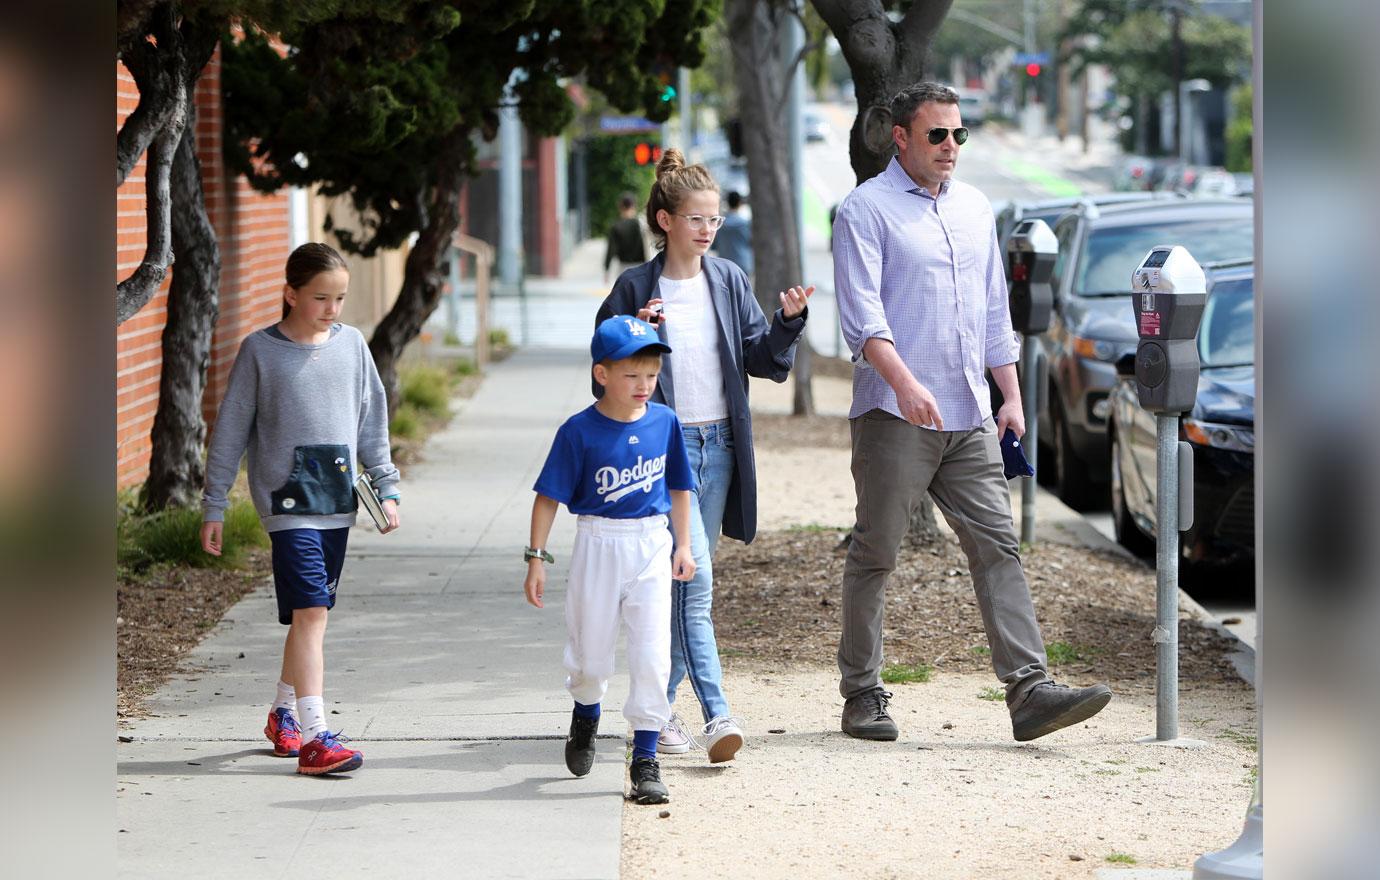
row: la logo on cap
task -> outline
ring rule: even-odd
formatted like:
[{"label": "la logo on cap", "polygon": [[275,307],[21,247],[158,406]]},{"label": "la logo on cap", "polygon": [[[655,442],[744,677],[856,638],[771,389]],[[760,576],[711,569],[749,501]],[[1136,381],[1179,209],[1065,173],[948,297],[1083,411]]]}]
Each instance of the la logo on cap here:
[{"label": "la logo on cap", "polygon": [[646,332],[645,328],[640,321],[629,317],[625,322],[630,332],[634,336],[645,336]]}]

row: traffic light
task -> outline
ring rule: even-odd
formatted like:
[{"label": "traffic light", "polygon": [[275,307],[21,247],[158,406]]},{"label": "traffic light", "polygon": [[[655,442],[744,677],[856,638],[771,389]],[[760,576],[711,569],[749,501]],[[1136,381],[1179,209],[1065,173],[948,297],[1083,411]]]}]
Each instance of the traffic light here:
[{"label": "traffic light", "polygon": [[1036,62],[1030,62],[1025,67],[1026,75],[1032,78],[1035,78],[1039,76],[1041,72],[1041,65]]},{"label": "traffic light", "polygon": [[663,67],[658,70],[657,77],[660,86],[659,99],[662,103],[668,103],[675,100],[677,94],[676,87],[672,84],[673,70]]},{"label": "traffic light", "polygon": [[659,162],[662,154],[662,147],[658,144],[650,144],[646,142],[638,142],[634,148],[634,160],[637,165],[642,166]]}]

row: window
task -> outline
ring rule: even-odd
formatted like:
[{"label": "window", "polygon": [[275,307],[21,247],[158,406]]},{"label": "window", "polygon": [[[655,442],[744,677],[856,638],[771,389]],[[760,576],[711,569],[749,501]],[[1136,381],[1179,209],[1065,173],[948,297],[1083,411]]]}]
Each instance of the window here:
[{"label": "window", "polygon": [[1253,283],[1249,278],[1215,285],[1208,299],[1201,322],[1198,337],[1200,358],[1203,367],[1247,366],[1254,362],[1254,334]]},{"label": "window", "polygon": [[1090,234],[1081,253],[1073,289],[1078,295],[1097,296],[1129,294],[1132,273],[1152,248],[1161,245],[1184,245],[1199,263],[1249,258],[1253,255],[1254,226],[1250,216],[1239,218],[1189,221],[1133,226],[1124,226],[1095,230]]}]

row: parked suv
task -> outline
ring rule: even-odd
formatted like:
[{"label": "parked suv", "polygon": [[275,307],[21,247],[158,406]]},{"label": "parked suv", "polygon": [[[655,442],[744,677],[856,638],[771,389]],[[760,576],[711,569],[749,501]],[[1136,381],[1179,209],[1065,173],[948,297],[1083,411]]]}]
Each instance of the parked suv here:
[{"label": "parked suv", "polygon": [[1062,216],[1082,204],[1105,205],[1129,202],[1183,198],[1180,193],[1139,191],[1115,191],[1076,197],[1065,197],[1031,201],[1014,201],[1005,205],[995,217],[1000,248],[1005,260],[1007,244],[1011,234],[1019,223],[1026,220],[1041,219],[1053,228]]},{"label": "parked suv", "polygon": [[1105,505],[1110,474],[1107,441],[1108,395],[1116,381],[1114,364],[1124,353],[1133,352],[1138,341],[1130,299],[1130,276],[1135,267],[1155,245],[1184,245],[1200,263],[1250,258],[1253,253],[1253,204],[1240,199],[1184,199],[1111,205],[1082,204],[1059,220],[1054,230],[1059,249],[1051,281],[1056,299],[1050,330],[1040,337],[1040,376],[1045,378],[1047,390],[1039,410],[1040,461],[1052,463],[1053,482],[1062,500],[1079,510]]}]

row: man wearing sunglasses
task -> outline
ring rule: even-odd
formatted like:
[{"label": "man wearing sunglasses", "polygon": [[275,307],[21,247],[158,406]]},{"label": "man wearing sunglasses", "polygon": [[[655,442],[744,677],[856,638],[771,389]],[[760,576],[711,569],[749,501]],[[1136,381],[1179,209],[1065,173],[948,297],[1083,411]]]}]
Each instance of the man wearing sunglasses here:
[{"label": "man wearing sunglasses", "polygon": [[[1092,717],[1111,700],[1107,685],[1073,688],[1053,683],[1019,553],[998,439],[1009,427],[1018,438],[1025,430],[1015,365],[1020,347],[1011,327],[1003,267],[990,203],[980,191],[952,178],[967,131],[961,121],[956,91],[927,81],[902,90],[889,103],[897,154],[882,173],[858,186],[841,204],[834,225],[835,286],[842,329],[855,363],[850,419],[857,516],[843,574],[842,629],[838,652],[843,732],[861,739],[895,740],[899,730],[887,710],[890,697],[881,684],[884,591],[913,512],[927,492],[957,535],[968,560],[996,674],[1004,684],[1015,740],[1028,741]],[[993,419],[984,370],[990,370],[1006,401]]]}]

